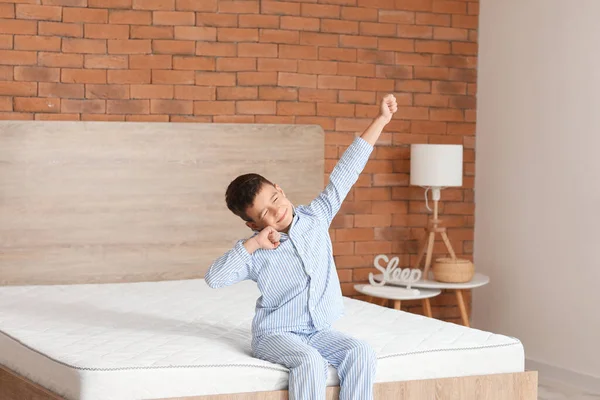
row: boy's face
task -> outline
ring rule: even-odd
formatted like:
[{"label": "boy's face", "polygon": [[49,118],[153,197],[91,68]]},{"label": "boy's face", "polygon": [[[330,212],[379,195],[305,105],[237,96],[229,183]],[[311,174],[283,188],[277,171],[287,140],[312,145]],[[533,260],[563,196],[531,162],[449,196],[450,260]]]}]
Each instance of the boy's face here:
[{"label": "boy's face", "polygon": [[268,226],[272,227],[278,231],[287,232],[292,221],[293,217],[293,207],[283,191],[278,185],[272,186],[273,185],[264,184],[259,192],[256,196],[253,204],[246,211],[247,215],[252,219],[252,222],[247,222],[246,225],[254,230],[260,231]]}]

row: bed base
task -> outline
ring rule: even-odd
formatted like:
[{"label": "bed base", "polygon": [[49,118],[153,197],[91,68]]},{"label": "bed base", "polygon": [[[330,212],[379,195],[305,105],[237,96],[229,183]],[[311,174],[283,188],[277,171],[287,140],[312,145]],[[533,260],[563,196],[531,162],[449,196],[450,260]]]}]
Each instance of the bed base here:
[{"label": "bed base", "polygon": [[[375,384],[374,393],[374,398],[378,400],[430,400],[434,399],[457,400],[537,400],[538,375],[536,370],[524,372],[435,379],[379,383]],[[0,365],[0,400],[65,400],[64,398],[23,377]],[[287,391],[277,391],[183,397],[158,399],[153,400],[288,400]],[[327,391],[327,400],[333,400],[338,399],[339,387],[329,387]]]}]

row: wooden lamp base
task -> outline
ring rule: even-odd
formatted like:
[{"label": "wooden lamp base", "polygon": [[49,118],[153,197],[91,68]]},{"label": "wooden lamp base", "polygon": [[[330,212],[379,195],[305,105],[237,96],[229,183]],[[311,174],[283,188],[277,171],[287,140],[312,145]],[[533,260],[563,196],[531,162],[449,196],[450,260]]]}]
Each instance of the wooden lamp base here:
[{"label": "wooden lamp base", "polygon": [[422,276],[424,280],[429,279],[429,272],[432,261],[435,238],[436,233],[440,234],[452,260],[456,260],[456,255],[453,249],[446,232],[446,228],[441,226],[440,225],[442,221],[438,219],[438,200],[433,200],[434,206],[433,217],[429,219],[428,225],[426,229],[426,233],[421,241],[419,248],[418,257],[414,268],[419,268],[424,256],[425,256],[425,263]]}]

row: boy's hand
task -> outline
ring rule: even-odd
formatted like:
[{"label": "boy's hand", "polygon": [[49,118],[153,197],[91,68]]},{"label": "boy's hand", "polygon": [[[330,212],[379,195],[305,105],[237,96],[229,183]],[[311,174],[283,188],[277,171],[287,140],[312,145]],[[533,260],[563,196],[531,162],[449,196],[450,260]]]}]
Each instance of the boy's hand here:
[{"label": "boy's hand", "polygon": [[382,100],[379,114],[364,132],[362,133],[361,138],[373,146],[374,146],[382,132],[383,128],[391,121],[393,115],[398,109],[397,101],[393,94],[387,94]]},{"label": "boy's hand", "polygon": [[[268,242],[266,242],[266,243],[268,247],[262,247],[268,249],[273,248],[277,248],[280,244],[280,238],[281,236],[279,232],[273,228],[269,227],[270,231],[267,235]],[[267,229],[263,230],[264,231]]]},{"label": "boy's hand", "polygon": [[394,113],[398,110],[397,102],[395,96],[391,94],[387,94],[382,100],[380,108],[380,115],[386,124],[390,122]]},{"label": "boy's hand", "polygon": [[244,245],[250,254],[251,254],[258,249],[276,249],[280,244],[280,233],[272,227],[268,226],[262,230],[259,234],[246,241]]}]

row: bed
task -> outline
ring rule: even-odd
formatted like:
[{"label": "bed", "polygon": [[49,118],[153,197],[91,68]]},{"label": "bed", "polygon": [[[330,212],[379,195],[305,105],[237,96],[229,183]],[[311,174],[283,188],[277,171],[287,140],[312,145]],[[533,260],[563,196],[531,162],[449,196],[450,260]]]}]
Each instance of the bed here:
[{"label": "bed", "polygon": [[[318,126],[221,124],[11,121],[0,124],[0,399],[151,399],[254,400],[287,399],[287,369],[250,356],[250,324],[258,291],[249,280],[224,289],[209,289],[202,277],[212,260],[249,232],[224,206],[223,191],[229,181],[239,173],[254,171],[271,177],[285,189],[292,201],[301,205],[314,197],[324,185],[324,136]],[[378,354],[375,394],[377,399],[537,399],[537,373],[524,370],[524,348],[519,339],[465,327],[344,297],[346,313],[334,327],[370,342]],[[337,398],[337,376],[331,367],[328,382],[328,399]]]}]

